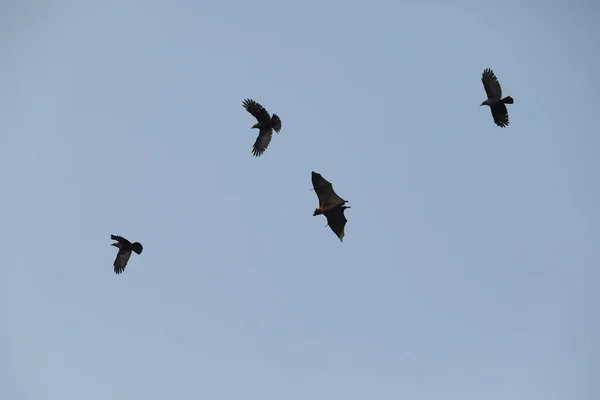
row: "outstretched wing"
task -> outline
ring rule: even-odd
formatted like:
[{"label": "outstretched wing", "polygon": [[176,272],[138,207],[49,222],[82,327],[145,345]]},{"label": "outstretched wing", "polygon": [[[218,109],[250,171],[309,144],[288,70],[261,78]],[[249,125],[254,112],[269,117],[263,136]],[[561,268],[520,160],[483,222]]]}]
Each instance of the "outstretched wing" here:
[{"label": "outstretched wing", "polygon": [[338,237],[342,242],[345,232],[345,227],[347,220],[344,214],[345,208],[341,206],[338,206],[325,213],[327,220],[328,224],[331,229]]},{"label": "outstretched wing", "polygon": [[114,240],[118,242],[122,245],[130,246],[131,244],[128,240],[120,236],[111,234],[111,240]]},{"label": "outstretched wing", "polygon": [[490,107],[490,108],[494,121],[498,126],[503,127],[508,126],[509,122],[509,117],[506,105],[500,102]]},{"label": "outstretched wing", "polygon": [[318,197],[319,201],[319,208],[324,209],[346,203],[346,201],[337,195],[333,189],[332,184],[328,181],[322,177],[322,175],[313,171],[312,174],[312,181],[313,187]]},{"label": "outstretched wing", "polygon": [[489,99],[502,99],[502,91],[501,86],[493,71],[487,67],[482,74],[482,78],[481,79],[488,98]]},{"label": "outstretched wing", "polygon": [[122,250],[120,249],[113,264],[115,273],[118,274],[122,273],[127,265],[128,262],[132,252],[131,250]]},{"label": "outstretched wing", "polygon": [[243,101],[243,105],[248,112],[256,118],[258,122],[266,124],[270,122],[270,116],[266,109],[263,106],[251,99],[246,99]]},{"label": "outstretched wing", "polygon": [[269,145],[271,141],[272,135],[272,129],[261,129],[257,138],[253,146],[252,154],[256,157],[258,157],[262,155]]}]

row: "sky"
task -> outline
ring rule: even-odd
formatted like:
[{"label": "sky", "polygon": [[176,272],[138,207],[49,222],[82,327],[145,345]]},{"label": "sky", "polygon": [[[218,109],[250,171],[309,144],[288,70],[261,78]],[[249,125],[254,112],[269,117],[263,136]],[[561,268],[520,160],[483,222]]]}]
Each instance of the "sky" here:
[{"label": "sky", "polygon": [[[600,197],[598,148],[600,3],[591,1],[326,1],[65,1],[4,0],[0,6],[0,144],[2,203],[0,306],[0,398],[8,400],[132,399],[281,400],[483,400],[591,400],[600,394],[599,250]],[[346,237],[340,243],[321,216],[311,216],[318,203],[310,182],[311,170],[321,173],[348,203]],[[260,159],[251,156],[255,120],[241,106],[250,97],[281,117],[283,128]],[[506,95],[514,97],[508,128],[494,126],[489,107],[478,107],[485,98],[480,73],[492,67]],[[110,233],[143,243],[144,253],[132,256],[124,273],[116,276],[112,266],[116,253]]]}]

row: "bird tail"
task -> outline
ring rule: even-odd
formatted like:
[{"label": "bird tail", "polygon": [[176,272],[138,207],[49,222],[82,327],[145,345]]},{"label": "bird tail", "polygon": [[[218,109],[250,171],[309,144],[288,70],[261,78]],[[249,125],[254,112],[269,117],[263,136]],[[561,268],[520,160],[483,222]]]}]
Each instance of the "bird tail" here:
[{"label": "bird tail", "polygon": [[501,100],[505,104],[514,104],[514,101],[512,97],[510,96],[508,96]]},{"label": "bird tail", "polygon": [[138,242],[136,242],[132,244],[132,249],[137,255],[141,254],[143,250],[143,246]]},{"label": "bird tail", "polygon": [[281,121],[278,115],[274,114],[273,114],[271,118],[271,120],[272,128],[278,133],[280,132],[282,125]]}]

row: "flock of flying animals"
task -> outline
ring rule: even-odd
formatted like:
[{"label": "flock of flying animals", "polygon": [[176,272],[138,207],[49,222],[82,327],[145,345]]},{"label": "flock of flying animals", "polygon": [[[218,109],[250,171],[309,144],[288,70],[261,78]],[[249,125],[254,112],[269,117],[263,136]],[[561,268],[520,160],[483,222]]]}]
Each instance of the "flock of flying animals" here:
[{"label": "flock of flying animals", "polygon": [[[313,188],[317,195],[319,205],[312,216],[322,215],[326,217],[328,225],[338,238],[343,241],[345,226],[347,222],[344,212],[349,207],[344,205],[348,202],[336,194],[331,183],[320,174],[313,171],[311,176]],[[276,114],[270,114],[262,105],[251,99],[245,99],[241,105],[258,121],[250,128],[260,130],[252,149],[252,154],[256,157],[261,156],[270,144],[274,132],[279,133],[282,127],[281,118]],[[509,118],[506,104],[514,104],[512,96],[503,97],[500,83],[492,70],[486,67],[483,72],[481,78],[487,97],[479,106],[489,105],[495,125],[503,128],[508,126]],[[132,253],[141,254],[144,247],[138,242],[131,242],[123,237],[116,235],[111,235],[111,239],[117,241],[111,244],[119,249],[113,265],[115,274],[123,273]]]}]

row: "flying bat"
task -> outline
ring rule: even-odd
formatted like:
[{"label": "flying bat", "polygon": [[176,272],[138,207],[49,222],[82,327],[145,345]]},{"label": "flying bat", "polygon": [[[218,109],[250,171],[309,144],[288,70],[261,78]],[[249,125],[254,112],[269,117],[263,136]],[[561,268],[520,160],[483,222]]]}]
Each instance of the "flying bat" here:
[{"label": "flying bat", "polygon": [[345,227],[347,220],[344,214],[344,210],[350,207],[344,205],[348,202],[337,195],[334,190],[331,183],[322,177],[322,175],[313,171],[312,174],[312,181],[313,187],[318,197],[319,207],[314,212],[312,216],[323,215],[327,218],[328,225],[340,240],[343,241]]}]

